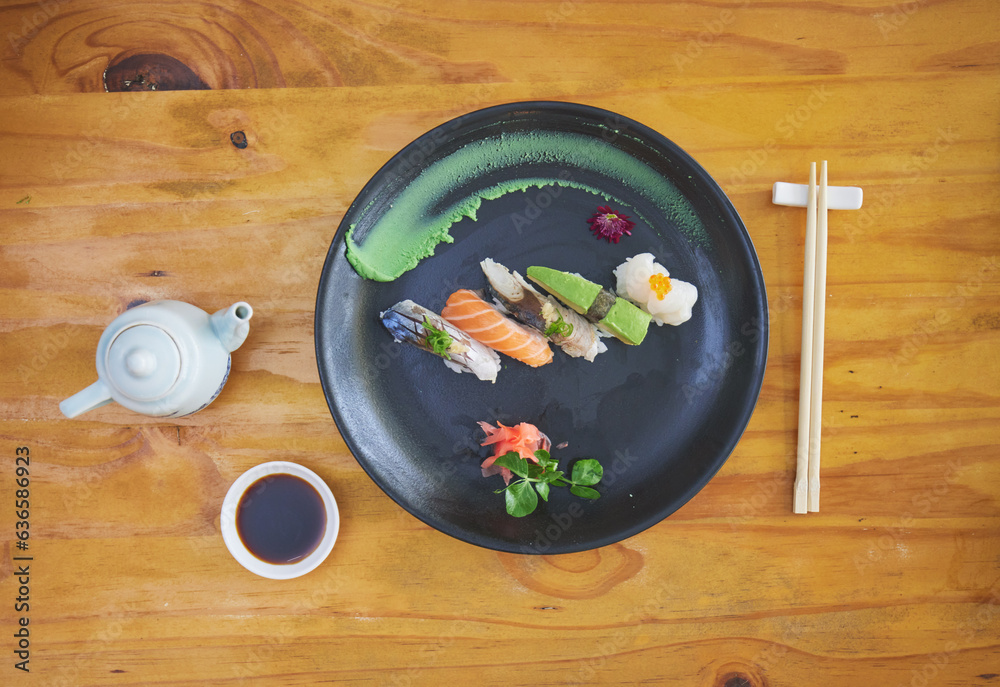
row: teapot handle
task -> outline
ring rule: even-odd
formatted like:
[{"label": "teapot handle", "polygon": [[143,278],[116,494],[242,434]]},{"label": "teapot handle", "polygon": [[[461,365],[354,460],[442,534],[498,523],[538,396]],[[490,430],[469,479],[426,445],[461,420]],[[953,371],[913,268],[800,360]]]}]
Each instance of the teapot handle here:
[{"label": "teapot handle", "polygon": [[99,380],[83,390],[64,400],[59,405],[60,409],[67,418],[73,418],[79,415],[107,404],[113,400],[108,386],[103,381]]}]

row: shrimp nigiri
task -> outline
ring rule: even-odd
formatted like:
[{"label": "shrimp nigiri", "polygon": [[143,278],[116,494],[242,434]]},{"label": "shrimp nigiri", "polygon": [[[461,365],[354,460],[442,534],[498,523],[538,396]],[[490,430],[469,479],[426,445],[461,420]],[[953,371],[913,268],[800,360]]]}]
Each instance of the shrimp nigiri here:
[{"label": "shrimp nigiri", "polygon": [[508,318],[474,292],[466,289],[460,289],[449,297],[441,314],[443,318],[467,333],[473,338],[491,348],[523,362],[533,367],[537,367],[552,362],[553,354],[545,338],[536,331],[525,327]]}]

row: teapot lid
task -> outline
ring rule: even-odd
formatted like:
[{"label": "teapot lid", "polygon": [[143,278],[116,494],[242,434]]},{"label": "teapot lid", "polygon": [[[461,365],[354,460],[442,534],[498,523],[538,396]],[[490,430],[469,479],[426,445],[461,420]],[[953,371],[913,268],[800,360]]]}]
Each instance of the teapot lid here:
[{"label": "teapot lid", "polygon": [[106,365],[110,384],[122,394],[136,401],[153,401],[167,394],[173,387],[180,374],[181,358],[177,342],[164,330],[151,324],[141,324],[126,328],[115,337],[107,350]]}]

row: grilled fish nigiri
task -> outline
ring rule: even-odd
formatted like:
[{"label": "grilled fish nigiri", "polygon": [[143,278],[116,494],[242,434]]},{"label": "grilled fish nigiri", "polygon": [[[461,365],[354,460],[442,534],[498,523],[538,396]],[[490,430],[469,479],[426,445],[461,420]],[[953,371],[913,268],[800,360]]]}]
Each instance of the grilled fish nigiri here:
[{"label": "grilled fish nigiri", "polygon": [[494,382],[500,369],[500,360],[496,353],[433,312],[409,300],[403,300],[379,315],[383,324],[397,342],[409,343],[442,357],[446,366],[456,372],[471,372],[481,380]]},{"label": "grilled fish nigiri", "polygon": [[476,293],[467,289],[460,289],[449,297],[442,311],[442,317],[469,334],[473,338],[491,348],[523,362],[533,367],[537,367],[551,362],[553,355],[545,338],[538,332],[527,328],[508,318],[495,307],[484,300]]},{"label": "grilled fish nigiri", "polygon": [[539,331],[571,357],[582,357],[592,362],[597,355],[608,349],[601,340],[596,327],[581,315],[559,303],[552,297],[541,293],[533,287],[516,271],[512,272],[505,266],[487,258],[480,263],[489,284],[488,293],[515,319]]}]

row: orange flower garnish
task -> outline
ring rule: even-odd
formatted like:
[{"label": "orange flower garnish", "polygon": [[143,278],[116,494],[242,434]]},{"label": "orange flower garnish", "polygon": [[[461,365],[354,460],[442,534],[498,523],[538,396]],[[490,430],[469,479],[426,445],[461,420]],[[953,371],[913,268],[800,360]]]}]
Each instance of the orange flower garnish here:
[{"label": "orange flower garnish", "polygon": [[656,273],[650,276],[649,281],[650,286],[656,295],[658,300],[663,300],[672,287],[668,276],[658,273]]}]

